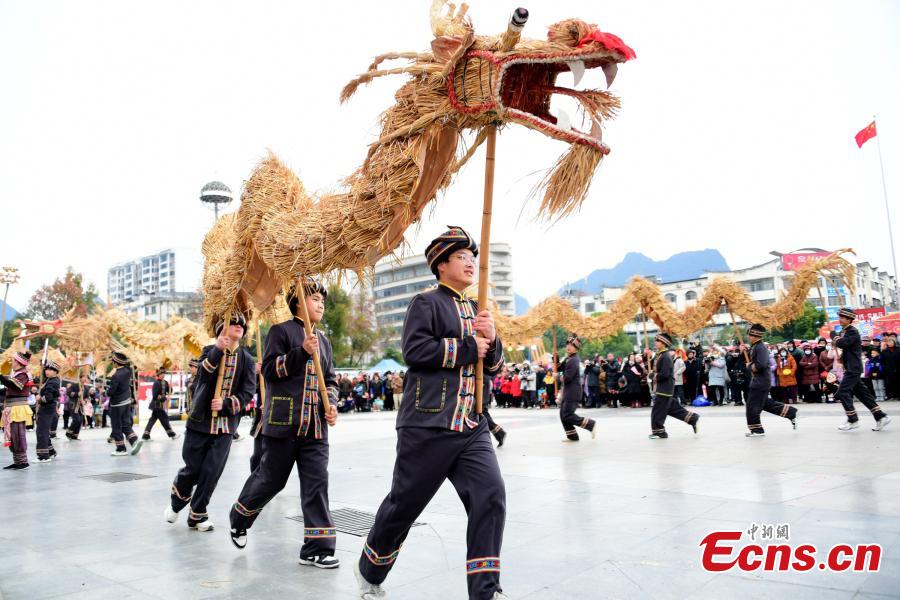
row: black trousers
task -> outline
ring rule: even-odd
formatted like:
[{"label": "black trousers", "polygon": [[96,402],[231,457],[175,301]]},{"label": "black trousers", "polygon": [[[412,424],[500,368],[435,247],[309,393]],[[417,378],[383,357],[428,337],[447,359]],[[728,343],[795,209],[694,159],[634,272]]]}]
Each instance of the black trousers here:
[{"label": "black trousers", "polygon": [[156,408],[151,411],[151,416],[145,428],[143,436],[146,440],[150,438],[150,433],[154,425],[159,421],[169,437],[174,437],[175,434],[171,427],[167,411],[161,408]]},{"label": "black trousers", "polygon": [[836,400],[839,400],[842,404],[849,422],[853,423],[858,421],[859,419],[854,407],[853,398],[854,396],[859,399],[866,408],[869,409],[876,421],[880,420],[885,414],[875,400],[874,396],[865,385],[861,382],[861,374],[845,372],[837,391],[834,395]]},{"label": "black trousers", "polygon": [[769,388],[758,388],[750,387],[747,399],[746,410],[746,415],[748,426],[751,432],[764,433],[764,429],[761,424],[760,416],[762,411],[765,411],[775,415],[789,419],[795,418],[797,414],[796,408],[771,399],[769,395]]},{"label": "black trousers", "polygon": [[133,430],[132,412],[130,404],[119,406],[114,406],[110,407],[110,417],[112,429],[111,436],[115,443],[117,450],[125,450],[125,440],[127,439],[129,444],[134,445],[138,437]]},{"label": "black trousers", "polygon": [[593,431],[595,424],[594,420],[584,417],[577,416],[575,409],[577,408],[578,400],[567,400],[563,398],[560,410],[560,418],[566,435],[569,440],[577,441],[579,438],[576,427],[580,427],[589,431]]},{"label": "black trousers", "polygon": [[69,421],[73,412],[64,407],[63,412],[63,421],[64,429],[68,430],[69,428]]},{"label": "black trousers", "polygon": [[463,503],[468,516],[466,573],[469,599],[491,599],[496,591],[500,591],[500,552],[506,513],[505,487],[490,438],[486,419],[481,419],[477,427],[458,432],[445,429],[405,427],[398,429],[397,454],[394,467],[391,489],[377,511],[375,525],[370,531],[359,561],[360,572],[369,583],[379,584],[384,581],[394,564],[411,525],[424,509],[446,479],[450,480]]},{"label": "black trousers", "polygon": [[50,439],[51,426],[56,415],[56,404],[50,405],[41,405],[38,412],[36,422],[37,454],[38,458],[49,458],[56,454],[55,450]]},{"label": "black trousers", "polygon": [[67,433],[69,437],[73,439],[77,439],[83,424],[84,416],[79,412],[73,411],[71,414],[70,428],[69,426]]},{"label": "black trousers", "polygon": [[671,416],[692,425],[699,419],[699,415],[684,408],[678,399],[673,396],[665,396],[655,395],[651,411],[651,430],[653,434],[666,433],[665,428],[666,417]]},{"label": "black trousers", "polygon": [[207,506],[226,464],[232,442],[231,434],[205,434],[186,428],[182,451],[182,455],[185,465],[177,473],[171,489],[171,504],[174,511],[179,512],[190,502],[189,523],[205,520],[207,516]]},{"label": "black trousers", "polygon": [[291,435],[286,438],[277,438],[259,434],[256,438],[259,442],[261,450],[257,465],[245,483],[237,501],[232,508],[230,517],[232,529],[249,529],[266,504],[285,487],[295,465],[300,482],[301,494],[301,506],[304,523],[304,541],[299,554],[303,558],[321,555],[333,556],[335,551],[336,535],[328,504],[328,474],[329,446],[327,440]]}]

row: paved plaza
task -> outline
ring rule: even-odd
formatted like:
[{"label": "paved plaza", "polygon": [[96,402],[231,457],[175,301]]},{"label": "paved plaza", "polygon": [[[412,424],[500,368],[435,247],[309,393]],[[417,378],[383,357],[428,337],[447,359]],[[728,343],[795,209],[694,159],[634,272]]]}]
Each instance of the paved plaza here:
[{"label": "paved plaza", "polygon": [[[536,600],[587,598],[900,598],[900,405],[884,404],[896,421],[882,432],[871,432],[872,417],[862,414],[863,428],[846,434],[836,431],[844,416],[836,405],[801,406],[799,431],[793,431],[788,421],[764,414],[767,438],[746,439],[742,408],[703,408],[698,437],[680,422],[668,422],[669,440],[649,441],[649,409],[603,409],[580,411],[599,420],[599,437],[566,444],[556,411],[494,410],[494,416],[511,434],[498,455],[506,482],[508,512],[502,555],[502,584],[510,598]],[[299,566],[296,561],[303,532],[302,523],[288,518],[299,515],[299,487],[296,478],[263,511],[241,552],[228,540],[228,511],[248,474],[253,442],[249,436],[233,445],[228,464],[208,510],[217,528],[209,534],[188,530],[183,516],[174,526],[162,520],[173,476],[181,464],[181,440],[168,441],[160,428],[137,457],[111,458],[105,439],[109,430],[84,430],[82,442],[55,441],[61,459],[49,465],[35,464],[33,433],[29,433],[30,471],[0,474],[4,525],[0,535],[0,591],[5,599],[272,598],[339,600],[356,598],[352,566],[360,552],[364,538],[339,532],[336,551],[343,565],[334,572]],[[700,566],[700,539],[714,530],[746,530],[753,524],[789,524],[791,544],[815,543],[821,553],[837,543],[879,543],[884,550],[880,573],[858,574],[814,570],[806,573],[707,573]],[[389,599],[465,598],[465,512],[450,483],[444,485],[412,530],[385,585]],[[389,488],[394,457],[394,413],[344,415],[331,431],[330,506],[374,512]],[[124,471],[151,477],[115,483],[85,477]]]}]

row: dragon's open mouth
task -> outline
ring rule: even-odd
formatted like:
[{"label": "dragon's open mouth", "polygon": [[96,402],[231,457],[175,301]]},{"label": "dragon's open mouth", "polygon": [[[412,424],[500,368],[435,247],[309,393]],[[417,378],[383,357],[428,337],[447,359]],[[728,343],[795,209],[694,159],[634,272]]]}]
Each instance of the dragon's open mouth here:
[{"label": "dragon's open mouth", "polygon": [[[586,69],[603,68],[609,85],[614,77],[616,65],[607,52],[584,55],[551,57],[547,56],[517,57],[501,65],[499,102],[511,117],[568,142],[588,145],[596,148],[605,154],[610,150],[602,141],[601,132],[602,121],[611,117],[619,106],[619,100],[604,90],[579,90],[556,86],[556,80],[560,72],[572,71],[576,88]],[[571,97],[577,101],[590,130],[582,131],[574,127],[567,116],[562,112],[558,118],[550,113],[550,101],[553,94],[563,94]]]}]

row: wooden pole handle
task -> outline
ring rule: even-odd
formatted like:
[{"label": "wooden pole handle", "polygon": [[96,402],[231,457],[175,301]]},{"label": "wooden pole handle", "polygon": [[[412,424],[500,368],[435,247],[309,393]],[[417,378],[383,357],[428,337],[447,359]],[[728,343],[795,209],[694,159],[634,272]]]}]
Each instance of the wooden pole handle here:
[{"label": "wooden pole handle", "polygon": [[743,348],[743,354],[745,359],[745,363],[749,366],[750,362],[749,356],[747,352],[746,348],[744,344],[743,337],[740,332],[736,324],[736,321],[732,310],[728,302],[726,301],[726,305],[728,308],[731,319],[740,344]]},{"label": "wooden pole handle", "polygon": [[[478,311],[485,310],[488,302],[490,238],[494,181],[497,127],[489,124],[486,139],[487,143],[485,165],[484,194],[479,263]],[[479,358],[476,365],[475,380],[476,413],[481,414],[483,410],[484,372],[484,358]]]},{"label": "wooden pole handle", "polygon": [[[330,412],[330,404],[328,398],[327,390],[319,354],[317,350],[313,355],[314,368],[316,373],[319,392],[323,402],[323,406],[326,413]],[[305,285],[304,279],[302,276],[298,279],[297,286],[300,293],[301,307],[306,335],[309,336],[315,335],[314,331],[310,322],[308,309],[306,304]]]},{"label": "wooden pole handle", "polygon": [[554,401],[558,402],[557,398],[558,394],[558,381],[557,374],[558,376],[557,362],[558,352],[557,331],[557,327],[556,323],[553,323],[552,328],[552,336],[553,346],[551,355],[554,390]]},{"label": "wooden pole handle", "polygon": [[[223,351],[223,356],[218,367],[214,398],[220,398],[222,393],[224,381],[225,367],[226,359],[227,355],[226,351]],[[226,331],[230,324],[232,314],[231,310],[229,310],[223,323],[222,332]],[[212,410],[212,418],[215,419],[218,417],[218,410]]]},{"label": "wooden pole handle", "polygon": [[[258,380],[259,390],[258,394],[259,404],[259,410],[262,411],[264,405],[265,393],[265,380],[261,371],[258,375]],[[260,330],[261,326],[261,321],[257,318],[256,338],[257,356],[256,356],[258,365],[262,363],[262,355],[261,334]]]}]

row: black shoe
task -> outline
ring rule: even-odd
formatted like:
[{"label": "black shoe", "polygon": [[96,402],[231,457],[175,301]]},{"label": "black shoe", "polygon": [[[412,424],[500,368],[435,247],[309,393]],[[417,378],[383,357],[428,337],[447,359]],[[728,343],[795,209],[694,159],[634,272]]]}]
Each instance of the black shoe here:
[{"label": "black shoe", "polygon": [[654,433],[647,437],[652,440],[655,439],[667,439],[668,437],[667,432],[660,432],[658,433]]},{"label": "black shoe", "polygon": [[494,435],[498,443],[498,447],[502,447],[507,436],[507,431],[501,429],[494,434]]},{"label": "black shoe", "polygon": [[16,468],[17,464],[15,463],[13,463],[3,468],[3,470],[12,470]]},{"label": "black shoe", "polygon": [[149,434],[146,433],[142,435],[142,440],[145,441],[150,441],[150,439],[151,439]]},{"label": "black shoe", "polygon": [[30,467],[29,463],[20,463],[18,464],[14,464],[6,468],[9,468],[13,470],[26,470],[30,468]]},{"label": "black shoe", "polygon": [[697,434],[698,432],[698,428],[699,416],[697,416],[693,421],[691,424],[694,433]]},{"label": "black shoe", "polygon": [[240,529],[240,530],[232,528],[230,531],[230,535],[233,545],[239,549],[245,549],[247,542],[247,531],[244,529]]}]

